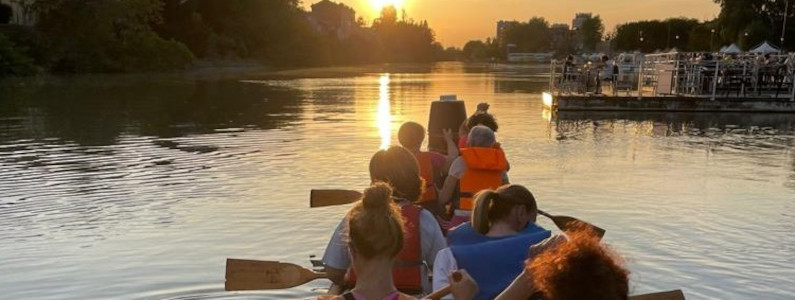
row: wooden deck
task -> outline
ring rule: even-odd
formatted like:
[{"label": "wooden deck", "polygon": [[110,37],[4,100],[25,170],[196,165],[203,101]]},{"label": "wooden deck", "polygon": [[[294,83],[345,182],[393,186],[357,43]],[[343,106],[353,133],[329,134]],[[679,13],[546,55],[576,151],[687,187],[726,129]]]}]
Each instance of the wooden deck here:
[{"label": "wooden deck", "polygon": [[555,95],[544,93],[544,105],[551,109],[559,111],[635,111],[658,112],[734,112],[757,113],[795,113],[795,102],[787,98],[761,97],[733,97],[717,98],[713,100],[709,97],[689,96],[663,96],[641,97],[634,95],[617,96],[609,95],[592,95],[570,94]]}]

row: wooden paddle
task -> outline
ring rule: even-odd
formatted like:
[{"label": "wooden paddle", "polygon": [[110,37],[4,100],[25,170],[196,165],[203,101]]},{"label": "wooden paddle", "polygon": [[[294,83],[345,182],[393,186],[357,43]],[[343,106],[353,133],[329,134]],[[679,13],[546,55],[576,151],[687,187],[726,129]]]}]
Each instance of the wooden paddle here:
[{"label": "wooden paddle", "polygon": [[594,230],[594,231],[600,239],[604,236],[606,230],[575,218],[568,216],[554,216],[547,213],[539,209],[538,213],[551,219],[555,224],[559,228],[565,232],[566,231],[577,229],[576,226],[585,226],[589,227]]},{"label": "wooden paddle", "polygon": [[272,261],[264,261],[233,259],[227,259],[226,268],[226,278],[225,289],[229,291],[252,290],[281,289],[289,288],[301,285],[313,280],[322,278],[326,278],[326,274],[309,270],[295,264]]},{"label": "wooden paddle", "polygon": [[[226,278],[225,287],[226,291],[266,290],[271,289],[281,289],[290,288],[301,285],[316,279],[327,278],[325,273],[311,271],[295,264],[272,261],[265,261],[234,259],[228,258],[226,266]],[[427,299],[438,300],[451,293],[451,288],[448,286],[444,288],[434,292],[426,297]],[[454,280],[461,280],[461,274],[456,277],[454,273]]]},{"label": "wooden paddle", "polygon": [[663,292],[641,295],[633,296],[629,297],[629,300],[685,300],[685,296],[681,290],[675,290],[673,291]]},{"label": "wooden paddle", "polygon": [[361,199],[363,194],[361,192],[350,190],[320,190],[312,189],[310,195],[310,206],[311,208],[349,204],[355,202]]},{"label": "wooden paddle", "polygon": [[[310,195],[310,208],[349,204],[355,202],[361,199],[362,193],[357,191],[349,190],[320,190],[312,189]],[[539,210],[539,214],[543,215],[551,219],[561,230],[566,231],[572,229],[577,225],[582,224],[593,229],[600,239],[603,237],[606,231],[603,229],[575,218],[568,216],[553,216],[543,211]]]},{"label": "wooden paddle", "polygon": [[[225,287],[226,291],[265,290],[290,288],[301,285],[316,279],[327,278],[325,273],[311,271],[295,264],[272,261],[265,261],[234,259],[227,259],[226,270],[226,282]],[[629,300],[685,300],[684,295],[681,290],[632,296]],[[451,287],[447,286],[434,292],[422,299],[439,300],[451,293]],[[453,280],[459,281],[463,277],[458,273],[453,273]]]}]

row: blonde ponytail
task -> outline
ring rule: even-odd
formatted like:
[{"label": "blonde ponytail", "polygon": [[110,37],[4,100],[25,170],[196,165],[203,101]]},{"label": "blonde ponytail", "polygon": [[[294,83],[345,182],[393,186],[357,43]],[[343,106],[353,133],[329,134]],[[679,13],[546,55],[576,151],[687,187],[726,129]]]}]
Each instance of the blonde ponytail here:
[{"label": "blonde ponytail", "polygon": [[395,257],[403,247],[404,221],[398,207],[392,200],[392,189],[387,183],[379,182],[365,190],[362,200],[353,207],[347,214],[349,245],[365,258],[372,258],[384,255],[391,258]]},{"label": "blonde ponytail", "polygon": [[472,211],[471,222],[474,229],[478,232],[485,235],[490,230],[491,222],[489,219],[489,214],[490,208],[493,202],[498,196],[497,192],[490,190],[484,190],[476,194],[475,205]]}]

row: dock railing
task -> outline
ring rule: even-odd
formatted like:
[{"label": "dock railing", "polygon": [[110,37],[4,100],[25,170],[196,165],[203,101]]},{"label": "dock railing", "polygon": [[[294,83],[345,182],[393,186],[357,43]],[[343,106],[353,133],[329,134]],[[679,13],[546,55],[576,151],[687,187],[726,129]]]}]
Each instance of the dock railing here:
[{"label": "dock railing", "polygon": [[641,99],[645,97],[663,97],[670,96],[717,99],[736,98],[771,98],[795,101],[795,59],[792,54],[782,55],[732,55],[701,53],[672,53],[649,54],[630,59],[617,60],[614,65],[589,62],[578,64],[555,61],[551,63],[549,86],[552,94],[594,95],[617,96],[623,94]]}]

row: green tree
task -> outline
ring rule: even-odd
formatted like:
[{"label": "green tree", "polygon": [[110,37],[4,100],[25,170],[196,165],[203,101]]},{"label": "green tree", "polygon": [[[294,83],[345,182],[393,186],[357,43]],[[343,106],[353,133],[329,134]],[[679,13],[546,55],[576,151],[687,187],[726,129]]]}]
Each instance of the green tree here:
[{"label": "green tree", "polygon": [[243,1],[195,0],[183,3],[179,0],[165,0],[164,18],[166,22],[157,28],[161,35],[184,42],[201,57],[216,58],[251,58],[277,65],[306,65],[318,63],[320,45],[323,43],[322,38],[315,34],[308,21],[306,14],[298,5],[298,1],[294,0]]},{"label": "green tree", "polygon": [[[745,46],[749,47],[766,40],[779,44],[783,29],[784,18],[788,19],[784,47],[791,49],[795,47],[795,22],[791,22],[795,12],[792,6],[795,2],[791,3],[786,0],[715,0],[721,7],[721,12],[717,20],[720,36],[727,41],[739,41]],[[785,14],[787,2],[791,5],[788,10],[788,15]]]},{"label": "green tree", "polygon": [[[516,47],[509,49],[513,52],[536,52],[549,51],[551,47],[551,36],[548,22],[544,18],[538,17],[533,17],[527,22],[522,22],[514,25],[508,28],[504,37],[503,46],[511,45]],[[506,48],[503,53],[508,53]]]},{"label": "green tree", "polygon": [[[613,39],[618,50],[625,51],[633,51],[638,50],[644,52],[651,52],[673,48],[686,51],[704,51],[709,47],[710,32],[710,28],[694,19],[675,18],[662,21],[657,20],[626,23],[618,26]],[[715,44],[720,44],[716,38]]]},{"label": "green tree", "polygon": [[436,43],[435,34],[426,21],[417,22],[405,16],[402,20],[396,20],[396,10],[390,6],[386,6],[381,13],[381,17],[375,20],[371,28],[378,42],[372,50],[379,54],[381,61],[386,62],[427,62],[432,61],[442,53],[444,48]]},{"label": "green tree", "polygon": [[13,13],[12,7],[8,5],[3,3],[0,3],[0,24],[6,24],[10,23]]},{"label": "green tree", "polygon": [[38,69],[34,63],[33,59],[27,55],[25,49],[17,46],[4,35],[0,33],[0,78],[10,75],[16,75],[21,76],[32,75],[38,73]]},{"label": "green tree", "polygon": [[152,31],[150,25],[160,21],[160,4],[158,0],[133,0],[117,1],[95,0],[52,0],[36,2],[35,6],[39,17],[37,27],[47,42],[48,56],[53,70],[64,72],[119,72],[165,70],[183,68],[192,61],[192,55],[185,46],[177,42],[163,40]]},{"label": "green tree", "polygon": [[489,57],[488,48],[487,44],[482,41],[477,40],[473,40],[466,43],[462,50],[462,54],[464,59],[470,61],[480,61],[485,60]]},{"label": "green tree", "polygon": [[583,50],[587,52],[593,52],[596,50],[598,43],[602,40],[604,33],[604,26],[600,16],[596,15],[586,19],[583,23],[580,29],[582,40]]}]

